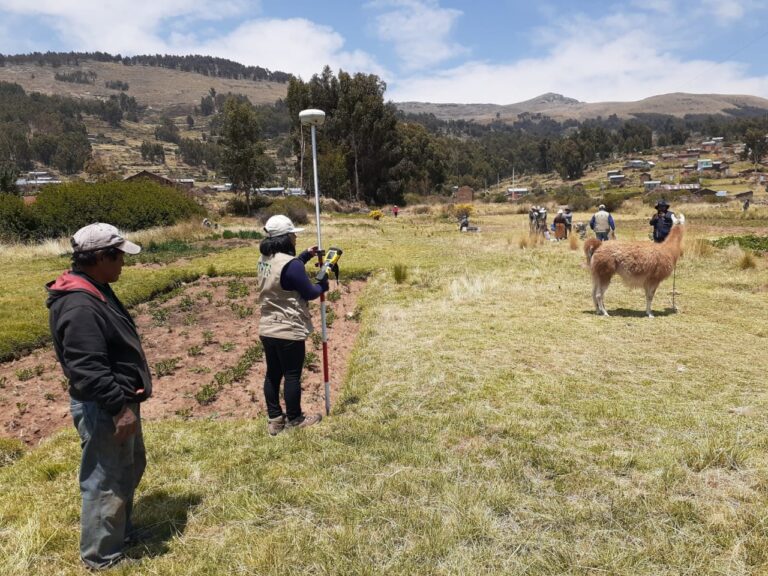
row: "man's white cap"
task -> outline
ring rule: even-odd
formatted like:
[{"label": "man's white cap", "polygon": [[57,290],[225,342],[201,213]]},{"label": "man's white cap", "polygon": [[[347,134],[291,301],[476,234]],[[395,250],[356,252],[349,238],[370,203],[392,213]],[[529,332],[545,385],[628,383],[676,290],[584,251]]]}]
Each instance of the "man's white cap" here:
[{"label": "man's white cap", "polygon": [[600,204],[598,208],[600,210],[605,210],[605,208],[606,208],[604,204]]},{"label": "man's white cap", "polygon": [[288,217],[281,215],[276,215],[269,218],[264,226],[264,230],[270,238],[280,236],[291,233],[297,233],[303,231],[305,228],[296,228]]},{"label": "man's white cap", "polygon": [[563,210],[562,209],[558,209],[557,214],[563,214]]},{"label": "man's white cap", "polygon": [[138,254],[141,250],[140,246],[129,241],[124,238],[115,226],[104,223],[95,223],[86,226],[78,230],[73,236],[70,241],[75,253],[86,253],[114,247],[127,254]]}]

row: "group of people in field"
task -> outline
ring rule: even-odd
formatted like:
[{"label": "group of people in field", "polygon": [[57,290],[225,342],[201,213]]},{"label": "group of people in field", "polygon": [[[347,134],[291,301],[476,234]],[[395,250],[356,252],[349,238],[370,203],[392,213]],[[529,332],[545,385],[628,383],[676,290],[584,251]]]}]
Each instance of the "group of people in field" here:
[{"label": "group of people in field", "polygon": [[[87,568],[100,570],[126,561],[125,549],[147,535],[132,524],[133,496],[147,465],[142,431],[141,404],[153,395],[151,373],[134,320],[110,286],[119,279],[127,256],[138,254],[142,247],[127,240],[115,226],[96,222],[78,230],[72,237],[71,269],[47,285],[50,329],[56,354],[68,382],[71,415],[81,442],[80,489],[82,497],[80,555]],[[266,368],[263,390],[267,413],[267,433],[273,437],[291,428],[304,428],[321,422],[321,414],[304,414],[301,403],[301,375],[305,357],[305,343],[313,329],[308,303],[328,291],[328,277],[312,282],[304,267],[319,251],[314,246],[296,254],[297,235],[304,230],[282,214],[267,219],[256,265],[260,307],[259,336],[264,349]],[[662,242],[672,229],[673,219],[667,201],[658,201],[651,223],[654,241]],[[615,234],[615,220],[602,204],[588,222],[598,239],[607,240]],[[572,232],[572,210],[568,207],[557,211],[552,227],[557,240],[566,239]],[[529,213],[531,231],[548,235],[546,207],[533,205]],[[465,216],[459,223],[462,231],[476,230]]]},{"label": "group of people in field", "polygon": [[[535,205],[529,209],[529,227],[532,234],[542,234],[547,240],[552,239],[550,232],[554,233],[554,240],[565,240],[572,234],[573,226],[573,216],[572,209],[568,206],[558,210],[550,228],[547,224],[547,211],[546,207]],[[673,213],[669,210],[670,206],[667,201],[662,199],[657,202],[655,206],[656,212],[648,223],[653,228],[652,237],[655,242],[663,242],[669,233],[674,222]],[[616,222],[604,204],[600,204],[597,211],[591,216],[588,226],[599,240],[604,241],[616,238]],[[577,231],[582,239],[586,236],[586,225],[577,222]]]},{"label": "group of people in field", "polygon": [[[146,468],[146,454],[142,431],[141,406],[152,394],[151,373],[134,320],[110,286],[119,279],[127,256],[140,253],[142,247],[125,239],[117,227],[104,223],[94,223],[80,229],[70,238],[73,251],[70,270],[47,284],[49,321],[55,352],[68,382],[71,415],[81,443],[81,459],[79,481],[82,500],[81,513],[80,556],[87,569],[98,570],[129,562],[124,553],[129,546],[152,535],[132,523],[134,493]],[[322,414],[304,414],[301,403],[301,374],[305,357],[305,341],[313,330],[308,304],[329,289],[327,277],[314,283],[305,272],[305,264],[317,254],[317,247],[311,247],[296,255],[297,235],[304,229],[295,227],[289,217],[277,215],[268,219],[263,229],[267,236],[260,242],[260,258],[256,264],[260,306],[259,335],[264,351],[266,367],[263,389],[267,412],[267,433],[274,436],[292,428],[304,428],[321,422]]]},{"label": "group of people in field", "polygon": [[[670,206],[667,201],[662,199],[658,201],[655,205],[656,212],[649,221],[649,225],[653,228],[652,233],[652,238],[654,242],[660,243],[664,241],[669,234],[674,223],[674,213],[669,210]],[[615,239],[616,224],[612,216],[607,210],[604,204],[601,204],[591,218],[589,225],[595,234],[596,238],[603,241],[611,239]]]},{"label": "group of people in field", "polygon": [[551,226],[548,226],[547,219],[548,214],[545,206],[534,205],[530,208],[528,213],[529,219],[529,230],[531,234],[542,234],[547,240],[552,239],[551,233],[554,233],[554,239],[558,241],[567,239],[572,232],[573,226],[573,214],[570,205],[558,210],[552,222]]}]

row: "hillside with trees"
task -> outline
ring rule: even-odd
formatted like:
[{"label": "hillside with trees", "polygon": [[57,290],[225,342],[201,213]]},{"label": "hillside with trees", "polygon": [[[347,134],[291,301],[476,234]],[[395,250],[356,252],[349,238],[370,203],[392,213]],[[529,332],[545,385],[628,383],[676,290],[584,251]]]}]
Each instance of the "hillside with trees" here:
[{"label": "hillside with trees", "polygon": [[[727,143],[744,142],[743,159],[758,163],[765,156],[768,115],[756,109],[739,115],[635,113],[631,119],[618,116],[558,120],[539,113],[521,113],[513,120],[497,118],[487,122],[442,119],[431,113],[405,113],[386,98],[386,84],[375,75],[325,69],[307,81],[289,77],[282,97],[263,100],[267,92],[220,90],[221,86],[267,86],[263,81],[217,79],[200,72],[208,59],[191,57],[166,60],[158,57],[153,65],[97,53],[6,58],[1,73],[32,65],[35,82],[48,73],[51,93],[31,91],[18,83],[0,82],[0,188],[9,189],[18,174],[35,169],[49,169],[63,179],[105,180],[147,170],[172,178],[192,178],[201,184],[230,182],[246,194],[252,187],[291,186],[310,188],[311,156],[308,130],[299,124],[298,112],[308,107],[324,109],[328,119],[318,134],[321,191],[329,197],[378,205],[404,202],[413,195],[450,194],[454,187],[468,185],[480,190],[513,178],[526,177],[531,187],[544,190],[554,185],[537,183],[554,175],[561,183],[577,181],[589,170],[621,157],[644,154],[668,147],[682,148],[699,139],[720,136]],[[185,94],[185,104],[165,99],[149,100],[155,92],[141,92],[148,79],[114,77],[115,66],[127,72],[138,67],[152,71],[154,90],[163,84]],[[78,93],[83,87],[108,91],[105,95]],[[233,131],[233,117],[246,128]]]}]

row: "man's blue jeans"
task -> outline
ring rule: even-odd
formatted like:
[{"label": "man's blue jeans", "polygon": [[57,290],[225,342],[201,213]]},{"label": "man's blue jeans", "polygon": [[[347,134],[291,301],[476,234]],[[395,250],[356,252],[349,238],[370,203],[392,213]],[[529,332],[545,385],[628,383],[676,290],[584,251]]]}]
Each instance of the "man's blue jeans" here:
[{"label": "man's blue jeans", "polygon": [[596,232],[596,237],[598,240],[605,241],[609,240],[609,232]]},{"label": "man's blue jeans", "polygon": [[128,408],[135,413],[139,421],[138,432],[122,443],[117,443],[114,438],[115,428],[112,416],[95,402],[82,402],[71,399],[71,414],[81,439],[82,454],[79,480],[82,499],[80,548],[81,559],[89,566],[96,568],[106,567],[122,558],[126,538],[132,529],[131,520],[134,492],[143,474],[146,464],[146,458],[140,420],[139,404],[129,404]]}]

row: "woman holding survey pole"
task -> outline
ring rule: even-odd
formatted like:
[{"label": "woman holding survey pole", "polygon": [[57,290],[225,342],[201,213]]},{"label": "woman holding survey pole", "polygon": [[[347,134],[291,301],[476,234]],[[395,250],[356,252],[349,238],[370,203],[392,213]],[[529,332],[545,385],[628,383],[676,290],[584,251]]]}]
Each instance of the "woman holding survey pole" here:
[{"label": "woman holding survey pole", "polygon": [[[305,354],[305,340],[313,330],[307,301],[318,298],[329,289],[327,278],[315,284],[311,282],[305,270],[305,264],[316,255],[316,247],[309,248],[296,256],[296,234],[304,229],[295,227],[290,219],[282,214],[270,217],[264,227],[267,237],[260,244],[261,256],[258,263],[259,296],[261,311],[259,326],[259,336],[264,348],[267,367],[264,385],[264,391],[268,414],[268,433],[274,437],[286,428],[311,426],[321,420],[321,414],[305,415],[301,408],[301,375]],[[284,379],[285,413],[280,404],[280,382]]]}]

